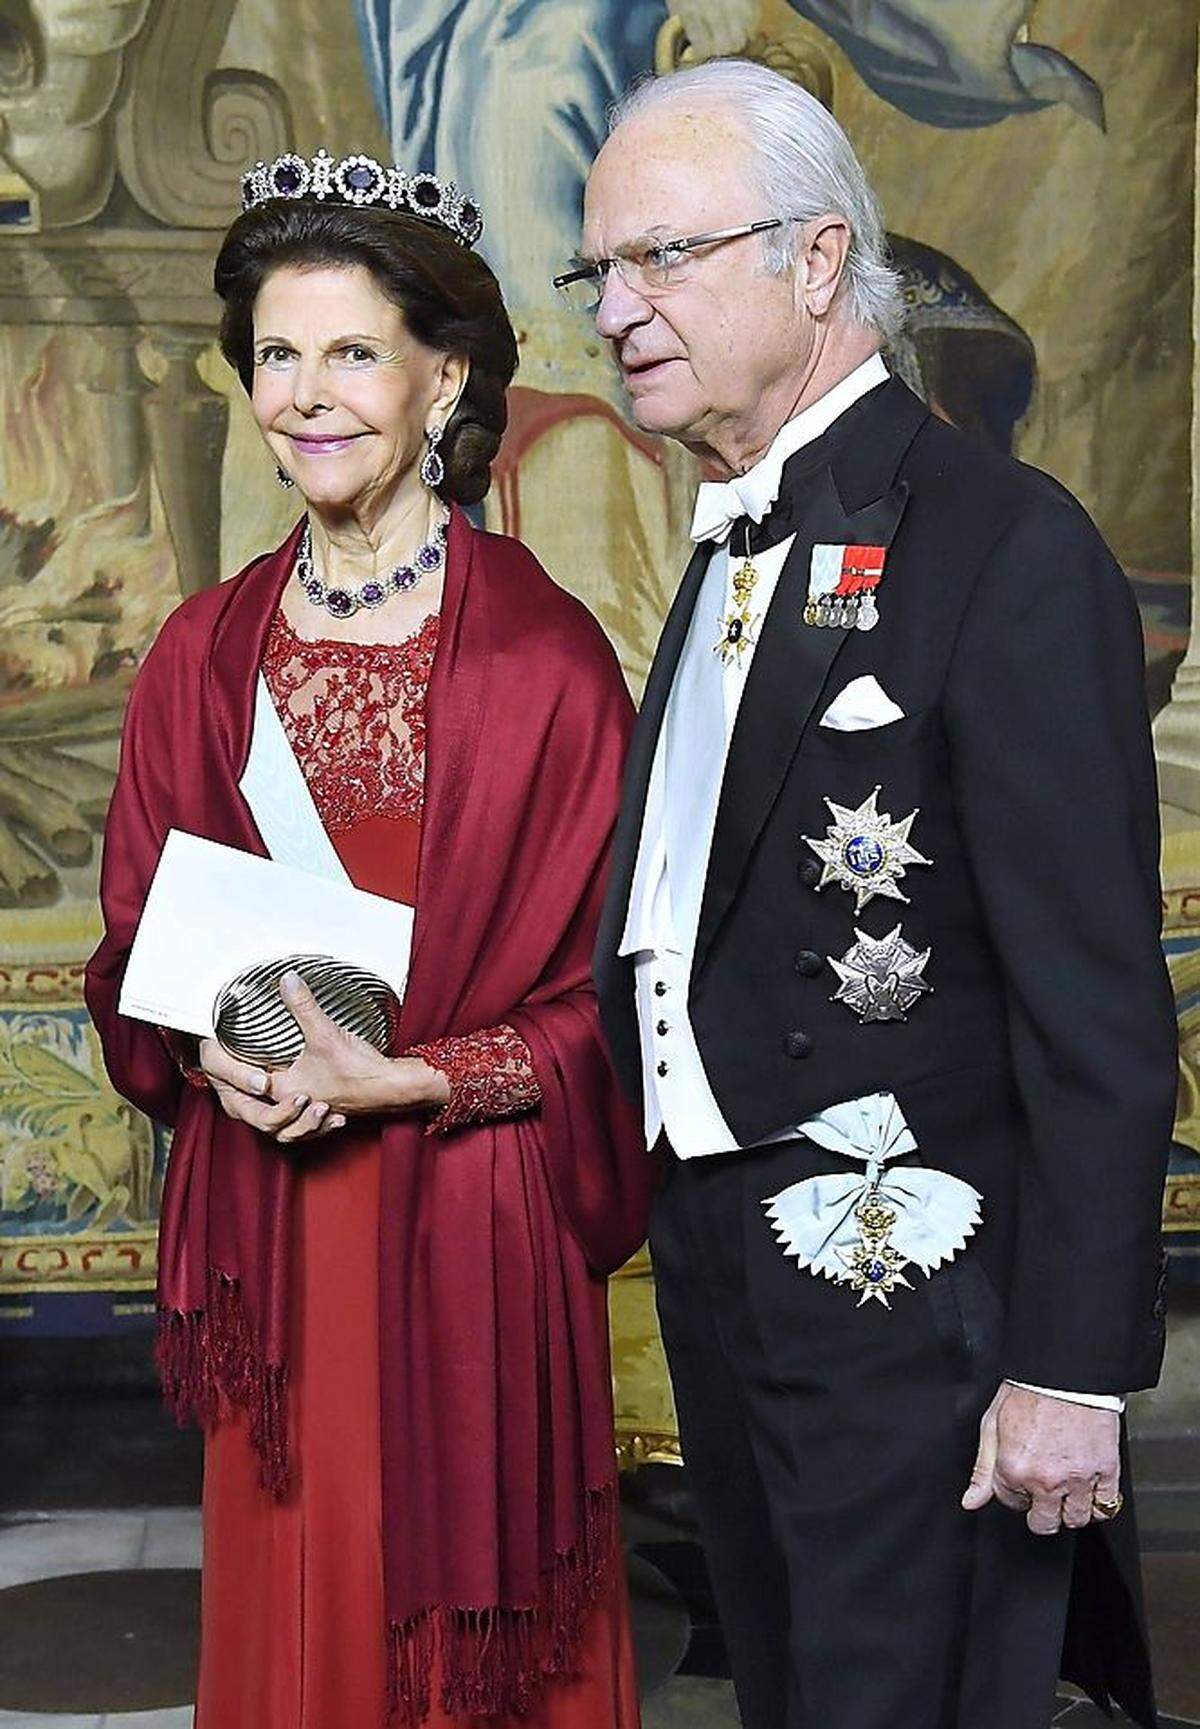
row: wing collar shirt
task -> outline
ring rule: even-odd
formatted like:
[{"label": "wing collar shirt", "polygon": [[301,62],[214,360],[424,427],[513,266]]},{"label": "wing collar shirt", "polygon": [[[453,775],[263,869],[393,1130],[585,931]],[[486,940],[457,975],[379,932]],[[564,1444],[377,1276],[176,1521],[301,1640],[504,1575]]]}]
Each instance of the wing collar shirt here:
[{"label": "wing collar shirt", "polygon": [[[727,755],[754,649],[723,665],[713,652],[732,601],[729,533],[738,519],[763,520],[777,499],[786,460],[821,435],[860,397],[886,382],[888,373],[876,354],[782,427],[764,457],[743,476],[699,487],[691,538],[714,543],[656,748],[620,953],[634,957],[643,1074],[647,1144],[653,1146],[664,1129],[675,1153],[684,1159],[730,1152],[738,1147],[711,1089],[688,1016],[687,1001],[701,897]],[[755,612],[764,619],[795,536],[755,555]],[[668,806],[668,781],[692,788],[687,824],[690,858],[668,860],[668,832],[675,832]],[[677,738],[698,740],[691,771],[669,778],[667,740],[673,720]],[[870,1101],[857,1101],[822,1113],[812,1126],[828,1122],[837,1134],[861,1132],[861,1111]],[[779,1139],[809,1131],[806,1125],[780,1125]],[[884,1109],[890,1101],[877,1094],[874,1107]]]},{"label": "wing collar shirt", "polygon": [[[715,652],[722,621],[733,605],[730,532],[740,520],[762,521],[777,500],[786,460],[819,437],[860,398],[888,381],[883,359],[876,353],[782,427],[763,458],[743,475],[699,487],[691,533],[694,542],[712,541],[713,548],[677,670],[653,762],[620,953],[634,958],[647,1146],[653,1147],[663,1132],[681,1160],[741,1151],[713,1094],[686,1007],[701,900],[727,756],[754,651],[752,640],[741,656],[722,663]],[[859,1145],[890,1115],[903,1126],[898,1152],[917,1147],[893,1095],[878,1093],[834,1105],[801,1123],[780,1125],[771,1142],[804,1136],[834,1152]],[[755,613],[764,621],[795,536],[756,554]],[[1103,1395],[1058,1395],[1085,1403],[1121,1406]],[[668,738],[674,748],[691,756],[670,772]],[[674,833],[688,838],[669,858],[668,838]],[[686,810],[672,810],[671,804],[686,799]]]}]

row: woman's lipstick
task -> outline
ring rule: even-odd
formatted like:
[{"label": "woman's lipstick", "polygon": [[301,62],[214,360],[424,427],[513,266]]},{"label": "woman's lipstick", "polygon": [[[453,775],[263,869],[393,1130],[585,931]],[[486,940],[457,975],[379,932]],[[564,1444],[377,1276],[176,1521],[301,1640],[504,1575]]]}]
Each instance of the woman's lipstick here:
[{"label": "woman's lipstick", "polygon": [[288,435],[290,440],[297,450],[304,454],[319,455],[334,454],[348,449],[361,435],[332,436]]}]

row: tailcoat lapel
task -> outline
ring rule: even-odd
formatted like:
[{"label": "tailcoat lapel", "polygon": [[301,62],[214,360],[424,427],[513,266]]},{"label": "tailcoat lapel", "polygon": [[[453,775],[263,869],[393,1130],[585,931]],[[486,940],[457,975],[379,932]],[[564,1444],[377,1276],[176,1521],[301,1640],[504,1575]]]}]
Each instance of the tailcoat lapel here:
[{"label": "tailcoat lapel", "polygon": [[904,512],[909,488],[894,479],[899,462],[929,411],[895,379],[851,409],[837,426],[833,450],[814,468],[812,452],[802,450],[785,469],[786,506],[799,530],[763,623],[741,703],[725,769],[698,932],[693,974],[695,979],[738,888],[751,853],[779,793],[805,727],[837,657],[853,632],[804,624],[812,548],[817,544],[890,546]]}]

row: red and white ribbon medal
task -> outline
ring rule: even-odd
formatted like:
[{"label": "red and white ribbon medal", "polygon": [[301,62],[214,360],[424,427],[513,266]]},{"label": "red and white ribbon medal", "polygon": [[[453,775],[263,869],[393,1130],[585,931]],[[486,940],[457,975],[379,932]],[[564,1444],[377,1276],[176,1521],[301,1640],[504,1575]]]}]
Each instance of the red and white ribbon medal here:
[{"label": "red and white ribbon medal", "polygon": [[883,578],[887,548],[883,546],[816,544],[812,551],[808,597],[804,612],[804,623],[821,628],[872,630],[880,620],[875,592]]}]

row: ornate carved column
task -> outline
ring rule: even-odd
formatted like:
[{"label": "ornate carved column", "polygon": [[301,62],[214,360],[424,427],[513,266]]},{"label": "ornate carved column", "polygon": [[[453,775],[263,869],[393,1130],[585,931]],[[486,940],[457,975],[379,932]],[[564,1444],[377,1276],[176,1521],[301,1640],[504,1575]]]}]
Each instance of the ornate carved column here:
[{"label": "ornate carved column", "polygon": [[166,373],[147,397],[145,410],[154,469],[176,557],[180,590],[186,595],[220,581],[220,517],[221,469],[228,427],[228,402],[202,382],[196,364],[212,340],[210,330],[170,328],[154,332],[154,346],[166,363]]},{"label": "ornate carved column", "polygon": [[138,533],[149,532],[149,451],[142,401],[151,387],[142,372],[138,357],[140,331],[132,325],[98,327],[95,331],[95,364],[87,380],[87,390],[106,400],[107,435],[102,449],[94,454],[98,493],[101,499],[138,499]]},{"label": "ornate carved column", "polygon": [[[111,397],[114,410],[112,436],[103,455],[116,500],[131,497],[149,482],[149,464],[153,463],[178,564],[182,593],[219,580],[220,481],[227,426],[227,404],[201,380],[194,363],[215,338],[218,307],[210,288],[216,237],[210,232],[88,228],[0,241],[0,324],[91,327],[102,350],[100,367],[89,383]],[[166,363],[164,376],[152,387],[142,377],[135,350],[146,335]]]}]

